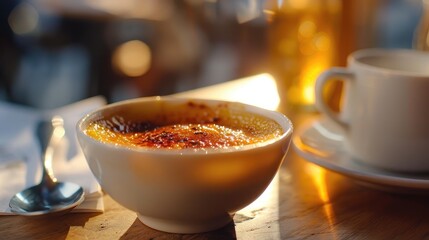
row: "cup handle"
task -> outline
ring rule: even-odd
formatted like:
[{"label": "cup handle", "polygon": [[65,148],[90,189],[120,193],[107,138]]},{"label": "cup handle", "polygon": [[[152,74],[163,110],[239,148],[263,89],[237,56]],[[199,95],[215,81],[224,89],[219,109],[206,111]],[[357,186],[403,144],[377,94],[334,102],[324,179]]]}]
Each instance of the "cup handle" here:
[{"label": "cup handle", "polygon": [[315,90],[315,104],[317,109],[322,113],[339,125],[342,129],[347,129],[348,123],[341,119],[339,113],[333,111],[331,107],[326,103],[323,97],[323,91],[325,84],[334,78],[338,78],[340,80],[345,81],[349,81],[354,79],[354,74],[349,70],[345,68],[338,67],[334,67],[321,73],[316,81]]}]

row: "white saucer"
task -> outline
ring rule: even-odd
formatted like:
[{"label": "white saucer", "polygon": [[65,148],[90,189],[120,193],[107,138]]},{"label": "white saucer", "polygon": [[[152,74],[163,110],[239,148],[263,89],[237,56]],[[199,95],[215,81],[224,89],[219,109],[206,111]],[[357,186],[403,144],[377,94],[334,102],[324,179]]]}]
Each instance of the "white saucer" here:
[{"label": "white saucer", "polygon": [[342,131],[332,123],[322,117],[311,121],[299,128],[295,134],[293,140],[293,146],[298,154],[307,160],[322,167],[352,178],[365,185],[389,191],[411,193],[429,193],[429,173],[421,174],[414,174],[391,172],[373,168],[357,161],[353,160],[344,148]]}]

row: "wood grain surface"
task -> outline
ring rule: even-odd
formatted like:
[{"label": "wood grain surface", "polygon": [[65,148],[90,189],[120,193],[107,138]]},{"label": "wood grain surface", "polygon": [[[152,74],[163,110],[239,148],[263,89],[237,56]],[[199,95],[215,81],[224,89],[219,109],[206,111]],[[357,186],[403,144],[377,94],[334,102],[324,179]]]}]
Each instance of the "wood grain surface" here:
[{"label": "wood grain surface", "polygon": [[[14,216],[0,216],[0,239],[247,239],[385,239],[429,239],[429,199],[428,195],[401,194],[382,191],[364,186],[353,180],[310,163],[298,156],[292,147],[289,152],[275,179],[268,190],[254,203],[234,216],[234,222],[216,231],[200,234],[190,234],[186,235],[166,233],[149,228],[143,224],[137,219],[136,214],[122,207],[107,195],[104,196],[105,212],[97,214],[74,213],[46,218],[37,218]],[[315,113],[297,113],[287,112],[288,116],[293,120],[296,129],[307,117],[314,117]]]}]

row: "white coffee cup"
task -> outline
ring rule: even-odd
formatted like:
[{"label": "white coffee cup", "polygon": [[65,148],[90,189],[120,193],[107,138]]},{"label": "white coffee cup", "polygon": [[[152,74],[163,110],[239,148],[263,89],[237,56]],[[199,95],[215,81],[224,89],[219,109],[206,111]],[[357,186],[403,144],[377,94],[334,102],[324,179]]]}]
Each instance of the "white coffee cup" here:
[{"label": "white coffee cup", "polygon": [[[348,58],[348,68],[335,67],[324,72],[318,77],[316,85],[316,106],[320,112],[336,123],[344,130],[345,148],[353,158],[372,166],[394,171],[411,172],[420,172],[429,171],[429,53],[414,50],[398,49],[364,49],[352,53]],[[333,79],[345,81],[343,93],[344,99],[340,112],[334,112],[324,100],[323,95],[323,90],[327,82]]]}]

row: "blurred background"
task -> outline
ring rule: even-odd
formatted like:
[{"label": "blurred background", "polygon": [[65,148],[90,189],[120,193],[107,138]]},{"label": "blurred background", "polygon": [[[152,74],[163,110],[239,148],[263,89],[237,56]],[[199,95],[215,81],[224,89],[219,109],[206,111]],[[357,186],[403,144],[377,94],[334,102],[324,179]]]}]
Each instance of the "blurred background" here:
[{"label": "blurred background", "polygon": [[54,108],[96,95],[103,95],[111,102],[135,97],[170,94],[262,73],[270,73],[276,81],[283,101],[293,105],[310,106],[314,102],[313,89],[315,79],[320,72],[332,66],[346,66],[346,55],[357,49],[372,47],[395,48],[424,48],[426,37],[420,37],[427,30],[423,2],[419,0],[260,0],[125,0],[118,1],[103,0],[1,0],[0,5],[0,100],[12,102],[38,108]]}]

